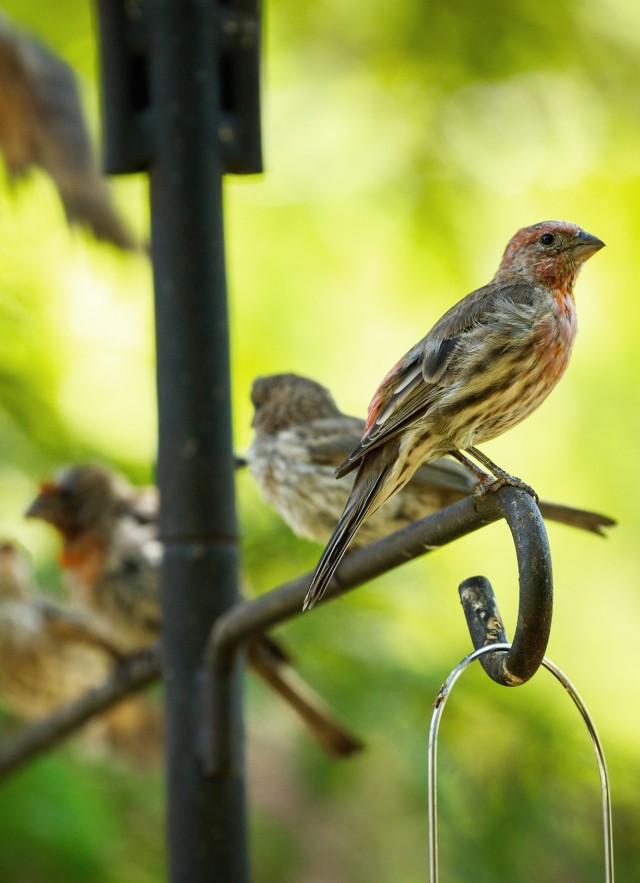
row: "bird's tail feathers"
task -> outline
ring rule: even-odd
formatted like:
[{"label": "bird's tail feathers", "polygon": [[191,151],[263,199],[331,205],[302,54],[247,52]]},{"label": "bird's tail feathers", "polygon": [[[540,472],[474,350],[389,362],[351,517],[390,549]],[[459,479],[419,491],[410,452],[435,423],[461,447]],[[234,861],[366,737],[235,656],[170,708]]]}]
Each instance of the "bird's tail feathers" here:
[{"label": "bird's tail feathers", "polygon": [[374,502],[378,496],[378,491],[387,471],[383,470],[375,478],[371,485],[359,494],[357,489],[358,479],[357,477],[352,495],[319,561],[311,581],[310,586],[303,604],[303,610],[310,609],[324,594],[351,541],[364,520],[370,512]]},{"label": "bird's tail feathers", "polygon": [[607,535],[604,529],[616,525],[616,521],[599,513],[547,502],[548,501],[540,501],[539,508],[543,518],[576,527],[603,536]]}]

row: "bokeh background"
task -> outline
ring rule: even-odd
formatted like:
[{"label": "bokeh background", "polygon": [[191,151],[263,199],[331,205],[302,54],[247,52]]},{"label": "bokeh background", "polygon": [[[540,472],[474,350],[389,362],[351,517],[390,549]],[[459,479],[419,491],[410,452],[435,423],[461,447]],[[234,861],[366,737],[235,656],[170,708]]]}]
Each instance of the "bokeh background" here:
[{"label": "bokeh background", "polygon": [[[640,481],[638,477],[640,268],[640,7],[621,0],[474,2],[281,0],[266,10],[264,86],[265,176],[227,180],[225,197],[231,308],[235,446],[240,453],[251,441],[249,387],[255,375],[294,370],[329,385],[344,410],[361,416],[380,377],[457,298],[491,278],[507,240],[519,226],[550,218],[571,219],[605,240],[608,247],[588,263],[577,289],[580,330],[571,366],[553,396],[527,422],[486,447],[487,454],[552,500],[598,509],[620,520],[606,540],[550,524],[556,587],[555,619],[548,654],[575,682],[596,720],[609,762],[613,790],[615,853],[620,880],[639,880]],[[441,682],[470,646],[456,591],[459,580],[477,572],[490,576],[507,623],[513,624],[517,597],[515,556],[503,523],[419,560],[280,629],[305,675],[367,741],[367,751],[355,760],[332,764],[321,755],[288,711],[254,681],[248,683],[248,744],[254,877],[257,883],[414,883],[427,879],[427,736],[433,699]],[[146,257],[126,255],[67,229],[55,190],[43,174],[16,188],[0,187],[0,532],[27,545],[44,584],[56,588],[53,536],[21,515],[39,479],[58,464],[93,457],[122,469],[134,482],[151,480],[156,439],[151,274]],[[441,876],[448,881],[598,881],[603,879],[599,779],[586,731],[561,687],[545,672],[517,691],[496,687],[477,669],[466,675],[449,703],[441,731],[439,801]],[[72,742],[0,785],[0,878],[8,882],[156,883],[164,876],[162,772],[137,772],[106,757],[88,758]],[[32,3],[10,0],[2,8],[75,67],[97,144],[99,133],[95,23],[89,0]],[[314,565],[319,547],[297,539],[261,501],[248,474],[237,480],[244,551],[243,580],[259,593]],[[116,203],[140,237],[148,234],[147,186],[143,177],[114,180]]]}]

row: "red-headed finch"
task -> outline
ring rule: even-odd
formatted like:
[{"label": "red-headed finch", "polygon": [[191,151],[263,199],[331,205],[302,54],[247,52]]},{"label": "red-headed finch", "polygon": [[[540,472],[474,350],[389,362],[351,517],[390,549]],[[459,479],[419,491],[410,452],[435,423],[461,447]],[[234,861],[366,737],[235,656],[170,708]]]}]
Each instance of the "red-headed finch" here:
[{"label": "red-headed finch", "polygon": [[521,421],[543,402],[567,368],[577,328],[573,287],[582,264],[605,244],[573,223],[549,220],[518,230],[507,246],[497,272],[489,284],[469,294],[449,310],[424,337],[384,377],[370,403],[364,434],[356,447],[336,471],[337,478],[357,470],[351,495],[317,566],[303,606],[306,610],[322,597],[342,557],[362,523],[409,481],[420,465],[449,453],[469,464],[463,450],[488,467],[499,483],[523,484],[497,467],[474,446],[497,437]]},{"label": "red-headed finch", "polygon": [[[74,600],[90,608],[108,630],[111,638],[125,653],[141,650],[158,638],[161,630],[161,611],[159,573],[163,550],[156,536],[158,499],[154,488],[133,488],[122,476],[94,463],[66,467],[52,479],[42,483],[40,492],[27,510],[27,516],[41,518],[55,527],[63,541],[60,563],[67,587]],[[249,665],[294,709],[323,748],[332,756],[347,756],[362,748],[362,742],[339,723],[323,701],[293,670],[287,653],[270,636],[262,635],[253,639],[246,648]]]},{"label": "red-headed finch", "polygon": [[156,537],[156,525],[150,514],[152,489],[136,489],[117,473],[94,464],[83,464],[65,468],[49,480],[42,482],[39,493],[29,506],[26,515],[44,520],[57,530],[62,540],[59,562],[65,586],[72,600],[93,612],[125,653],[140,651],[157,640],[161,616],[159,587],[157,573],[162,554],[161,546]]}]

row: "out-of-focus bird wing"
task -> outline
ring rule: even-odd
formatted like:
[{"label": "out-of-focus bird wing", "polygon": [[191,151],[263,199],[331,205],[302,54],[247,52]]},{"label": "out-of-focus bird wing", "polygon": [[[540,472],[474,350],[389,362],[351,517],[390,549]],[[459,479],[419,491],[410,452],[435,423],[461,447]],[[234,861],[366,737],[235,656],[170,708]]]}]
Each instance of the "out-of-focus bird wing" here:
[{"label": "out-of-focus bird wing", "polygon": [[[337,418],[326,418],[315,420],[307,424],[301,424],[289,431],[296,435],[296,441],[303,443],[306,456],[311,464],[335,467],[343,461],[362,437],[365,421],[344,415]],[[286,430],[281,434],[284,441],[287,435]]]},{"label": "out-of-focus bird wing", "polygon": [[51,176],[58,190],[69,222],[87,225],[98,239],[108,241],[125,250],[136,250],[140,247],[114,209],[109,191],[95,161],[80,102],[74,73],[66,63],[33,37],[15,30],[5,17],[0,17],[0,147],[10,176],[15,179],[26,175],[37,165]]},{"label": "out-of-focus bird wing", "polygon": [[157,639],[161,624],[161,605],[159,581],[159,572],[162,555],[162,545],[155,537],[156,529],[155,524],[142,523],[129,515],[122,515],[117,523],[101,570],[90,587],[88,604],[105,625],[113,641],[126,652],[136,652],[148,646]]},{"label": "out-of-focus bird wing", "polygon": [[135,487],[132,491],[127,508],[128,513],[137,521],[141,524],[156,524],[158,520],[159,510],[159,494],[156,486],[145,486],[141,487]]},{"label": "out-of-focus bird wing", "polygon": [[454,491],[458,491],[462,494],[470,494],[477,481],[474,475],[462,465],[452,460],[441,458],[426,464],[423,464],[413,475],[408,485],[409,489],[419,490],[421,487]]},{"label": "out-of-focus bird wing", "polygon": [[49,635],[57,641],[73,641],[79,644],[84,642],[91,647],[100,648],[116,660],[120,659],[123,655],[99,620],[92,617],[90,611],[84,612],[64,607],[52,599],[40,595],[35,598],[33,602]]}]

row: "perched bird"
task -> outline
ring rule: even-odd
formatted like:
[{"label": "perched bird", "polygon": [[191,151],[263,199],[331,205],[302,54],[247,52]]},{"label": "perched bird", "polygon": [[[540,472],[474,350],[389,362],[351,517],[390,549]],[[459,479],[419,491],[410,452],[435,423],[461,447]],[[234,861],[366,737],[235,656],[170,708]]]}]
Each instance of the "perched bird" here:
[{"label": "perched bird", "polygon": [[51,176],[58,190],[69,223],[86,224],[98,239],[109,241],[126,250],[139,249],[138,244],[116,213],[108,188],[94,157],[80,102],[74,73],[68,65],[32,36],[15,29],[5,17],[0,17],[0,146],[10,179],[15,180],[26,176],[35,167],[39,167]]},{"label": "perched bird", "polygon": [[[94,464],[70,466],[41,485],[40,492],[28,508],[26,516],[40,518],[53,525],[62,537],[60,565],[70,594],[75,601],[93,611],[123,652],[133,652],[143,649],[158,638],[161,628],[161,611],[159,573],[163,550],[156,536],[158,497],[154,488],[134,488],[115,472]],[[298,714],[322,747],[333,756],[347,756],[361,749],[363,743],[342,726],[319,697],[292,670],[288,654],[270,637],[262,635],[252,639],[247,648],[248,663]]]},{"label": "perched bird", "polygon": [[[256,433],[246,456],[249,468],[265,499],[281,516],[297,535],[326,544],[347,502],[353,483],[353,472],[335,479],[334,470],[349,455],[364,433],[364,421],[341,413],[328,389],[313,380],[294,374],[279,374],[257,378],[253,383],[251,397],[255,410],[252,424]],[[478,478],[466,467],[449,459],[441,458],[419,467],[406,485],[363,522],[352,542],[354,548],[383,537],[472,493]],[[600,534],[615,521],[600,514],[543,501],[538,505],[544,517]]]},{"label": "perched bird", "polygon": [[91,641],[91,627],[88,622],[84,631],[77,615],[37,593],[32,573],[27,561],[14,544],[5,542],[0,545],[0,699],[11,710],[23,718],[33,718],[47,714],[57,707],[78,698],[82,693],[106,680],[114,666],[114,659],[100,641]]},{"label": "perched bird", "polygon": [[577,328],[573,287],[582,264],[605,244],[573,223],[549,220],[519,230],[510,241],[492,282],[470,294],[450,309],[423,338],[386,374],[370,402],[364,434],[356,447],[336,471],[337,478],[357,470],[351,495],[315,570],[304,604],[306,610],[321,598],[347,548],[363,522],[409,481],[419,466],[449,453],[474,469],[482,478],[483,490],[490,486],[489,476],[481,472],[462,452],[468,452],[495,476],[494,488],[505,483],[528,487],[499,468],[474,446],[497,437],[527,417],[550,393],[567,367]]},{"label": "perched bird", "polygon": [[[78,699],[86,692],[101,685],[114,673],[119,657],[100,628],[92,619],[46,597],[37,589],[33,573],[27,558],[13,542],[1,542],[0,547],[0,701],[6,709],[21,718],[31,720],[45,716]],[[131,697],[120,702],[100,715],[90,726],[91,748],[114,749],[121,756],[139,763],[159,754],[161,743],[161,725],[157,708],[140,697]]]},{"label": "perched bird", "polygon": [[26,512],[27,517],[41,518],[55,527],[63,540],[59,560],[65,586],[74,603],[92,611],[117,642],[123,653],[137,652],[157,640],[161,616],[157,570],[162,554],[149,513],[151,490],[136,491],[122,476],[98,466],[87,464],[64,469],[52,479],[41,483],[40,492]]}]

